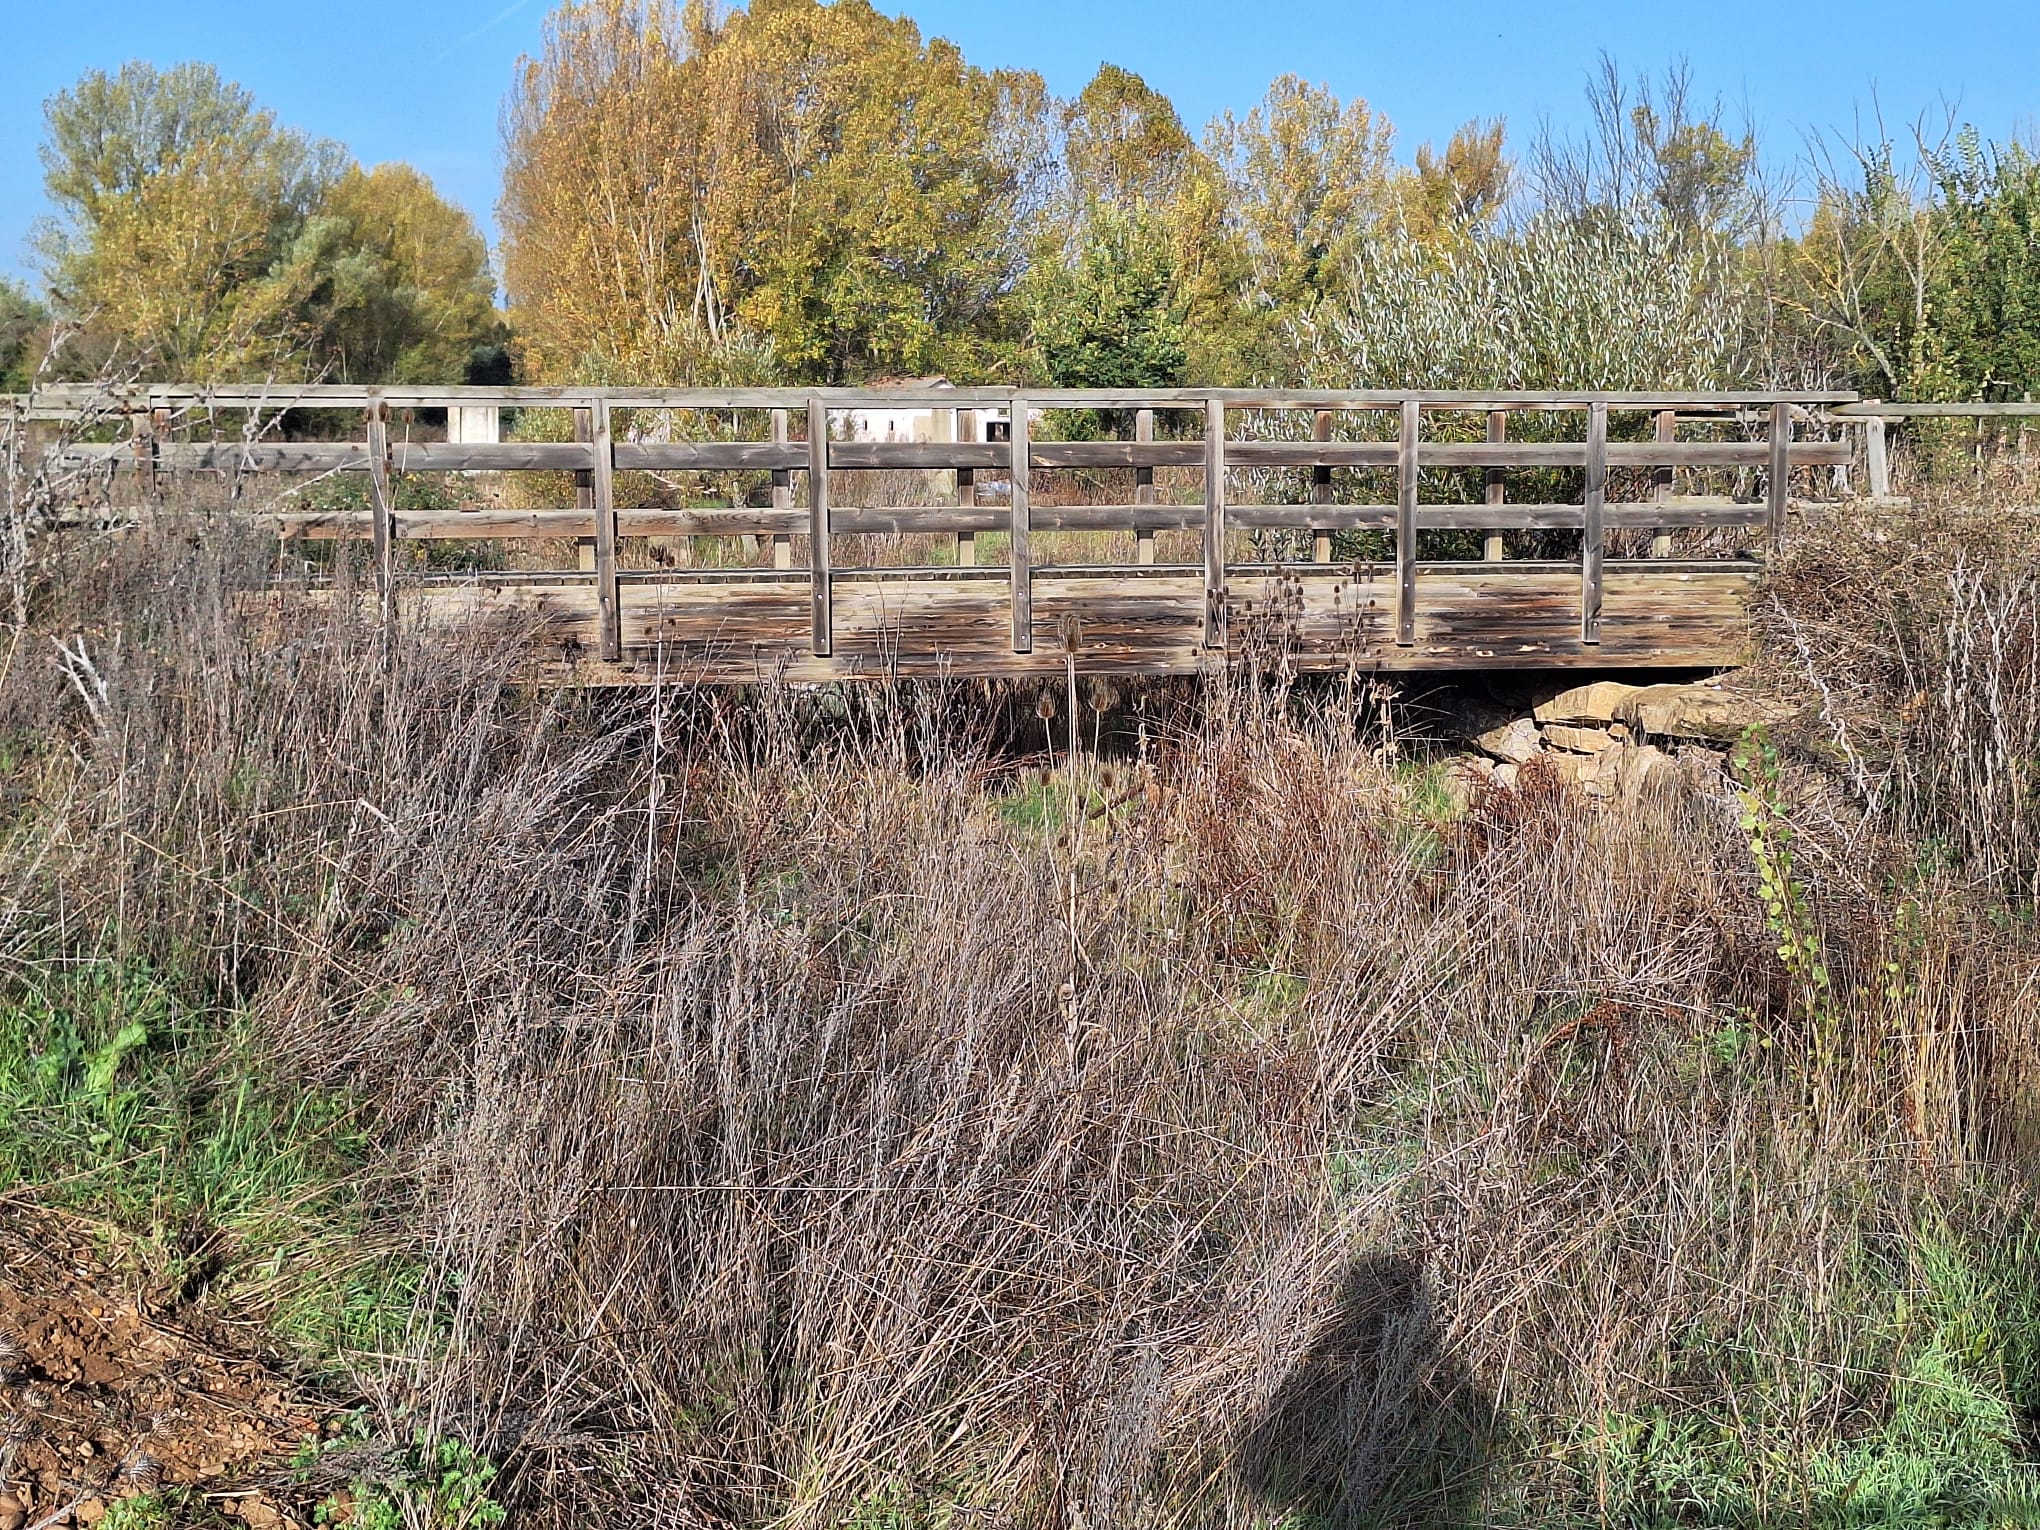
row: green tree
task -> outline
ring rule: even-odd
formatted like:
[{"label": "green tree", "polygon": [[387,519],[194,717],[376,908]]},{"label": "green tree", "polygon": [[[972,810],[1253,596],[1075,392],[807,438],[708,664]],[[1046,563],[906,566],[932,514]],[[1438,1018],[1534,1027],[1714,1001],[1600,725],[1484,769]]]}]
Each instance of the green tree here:
[{"label": "green tree", "polygon": [[1604,53],[1586,92],[1592,128],[1574,139],[1545,132],[1533,148],[1534,177],[1546,208],[1569,217],[1606,216],[1632,220],[1649,212],[1664,216],[1680,231],[1716,234],[1740,242],[1762,234],[1767,216],[1753,133],[1730,131],[1722,102],[1696,98],[1689,64],[1676,61],[1655,79],[1645,74],[1626,81],[1615,59]]},{"label": "green tree", "polygon": [[1183,318],[1175,285],[1175,263],[1169,234],[1152,214],[1102,204],[1093,208],[1073,261],[1038,266],[1031,279],[1033,337],[1049,381],[1057,387],[1155,388],[1181,385],[1187,356]]},{"label": "green tree", "polygon": [[343,380],[461,383],[503,342],[503,327],[496,312],[486,244],[465,212],[441,199],[425,176],[404,164],[386,164],[369,171],[351,167],[332,189],[305,231],[320,247],[306,256],[322,269],[323,281],[307,306],[317,355],[328,374]]},{"label": "green tree", "polygon": [[1940,204],[1936,215],[1944,252],[1929,316],[1941,332],[1938,347],[1950,380],[1963,398],[2016,399],[2040,389],[2040,162],[2022,145],[1987,144],[1972,126],[1959,133],[1948,150],[1933,159]]},{"label": "green tree", "polygon": [[46,308],[34,299],[24,287],[8,278],[0,277],[0,392],[21,392],[27,389],[40,359],[39,342],[46,333],[50,316]]},{"label": "green tree", "polygon": [[142,351],[162,373],[202,378],[275,368],[302,354],[307,339],[296,312],[318,280],[297,249],[298,234],[340,174],[345,159],[338,147],[281,127],[241,87],[225,82],[209,64],[185,64],[166,71],[135,61],[111,76],[95,70],[45,104],[44,183],[58,214],[38,237],[45,273],[61,309],[75,318]]}]

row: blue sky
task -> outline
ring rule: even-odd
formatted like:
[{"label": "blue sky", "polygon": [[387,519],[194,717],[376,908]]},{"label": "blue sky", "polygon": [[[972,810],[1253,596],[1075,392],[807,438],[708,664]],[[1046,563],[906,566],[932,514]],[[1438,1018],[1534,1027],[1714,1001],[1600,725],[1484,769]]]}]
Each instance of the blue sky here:
[{"label": "blue sky", "polygon": [[[2032,129],[2040,114],[2040,0],[1852,1],[1846,6],[1647,6],[1603,0],[1462,0],[1434,7],[1333,0],[1306,8],[1225,0],[919,0],[906,8],[928,33],[953,37],[975,64],[1037,68],[1059,94],[1073,93],[1102,60],[1133,69],[1172,97],[1194,131],[1221,109],[1246,110],[1276,75],[1291,71],[1368,100],[1395,123],[1402,157],[1471,116],[1503,114],[1519,139],[1544,118],[1570,126],[1584,115],[1582,88],[1602,49],[1633,71],[1689,58],[1699,87],[1749,114],[1773,155],[1793,153],[1808,129],[1846,129],[1880,101],[1888,118],[1903,120],[1947,100],[1992,137]],[[348,4],[270,7],[251,0],[95,0],[92,5],[0,0],[0,271],[27,272],[26,233],[44,208],[37,157],[42,100],[86,71],[141,57],[163,66],[194,57],[212,62],[296,127],[341,141],[364,163],[408,159],[489,228],[499,175],[498,109],[520,53],[535,51],[549,0],[354,0]]]}]

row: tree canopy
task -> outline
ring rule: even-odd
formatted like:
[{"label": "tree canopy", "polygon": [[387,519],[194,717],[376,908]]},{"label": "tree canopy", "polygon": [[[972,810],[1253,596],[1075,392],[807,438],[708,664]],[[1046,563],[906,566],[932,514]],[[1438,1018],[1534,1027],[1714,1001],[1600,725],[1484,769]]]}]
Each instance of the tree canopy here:
[{"label": "tree canopy", "polygon": [[506,110],[505,270],[531,373],[554,378],[622,370],[679,380],[767,366],[788,379],[831,381],[888,371],[985,371],[1012,335],[1013,292],[1023,266],[1022,217],[1040,171],[1038,122],[1048,102],[1038,77],[973,69],[950,42],[925,42],[911,21],[886,17],[863,0],[764,0],[726,18],[653,0],[569,0],[549,18],[543,56],[524,62]]},{"label": "tree canopy", "polygon": [[1586,88],[1586,131],[1513,143],[1502,120],[1479,117],[1399,161],[1393,125],[1368,102],[1291,73],[1196,133],[1160,89],[1111,61],[1065,101],[1030,72],[984,68],[868,0],[557,0],[537,56],[521,60],[504,105],[500,264],[511,312],[500,315],[484,236],[409,165],[356,166],[341,147],[289,126],[206,63],[90,72],[46,103],[42,164],[54,212],[35,240],[48,298],[0,286],[0,375],[21,382],[50,324],[83,332],[82,357],[123,353],[156,374],[428,382],[521,374],[542,381],[840,382],[938,371],[959,380],[1252,383],[1371,376],[1391,353],[1485,376],[1493,354],[1446,324],[1441,292],[1489,303],[1493,323],[1536,342],[1539,377],[1630,376],[1682,364],[1656,326],[1684,317],[1735,323],[1685,358],[1747,378],[1767,373],[1903,398],[2022,397],[2040,385],[2040,172],[2031,150],[1958,131],[1813,149],[1807,210],[1788,216],[1752,133],[1699,91],[1685,65],[1633,77],[1605,57]]},{"label": "tree canopy", "polygon": [[42,165],[55,214],[37,240],[44,275],[57,310],[109,346],[125,346],[155,374],[199,379],[274,374],[356,380],[461,380],[472,354],[497,334],[486,248],[467,216],[437,197],[427,180],[405,166],[361,172],[338,146],[280,125],[247,91],[200,62],[162,70],[136,61],[110,75],[94,70],[46,103]]}]

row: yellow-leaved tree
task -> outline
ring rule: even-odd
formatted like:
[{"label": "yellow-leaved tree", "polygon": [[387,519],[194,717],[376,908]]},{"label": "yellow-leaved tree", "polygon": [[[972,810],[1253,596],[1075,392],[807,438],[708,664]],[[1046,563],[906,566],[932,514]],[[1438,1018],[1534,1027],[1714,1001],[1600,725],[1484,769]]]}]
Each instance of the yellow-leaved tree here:
[{"label": "yellow-leaved tree", "polygon": [[100,334],[139,350],[157,372],[200,379],[260,373],[300,363],[310,340],[296,313],[315,283],[315,274],[293,256],[295,237],[340,173],[345,160],[339,148],[284,128],[209,65],[187,64],[165,71],[132,62],[112,76],[94,70],[46,104],[45,186],[58,215],[39,232],[44,271],[59,306]]},{"label": "yellow-leaved tree", "polygon": [[84,356],[124,350],[151,375],[201,381],[275,376],[357,381],[463,381],[479,350],[501,342],[486,247],[467,215],[439,198],[422,175],[401,165],[360,172],[338,146],[282,126],[245,91],[202,63],[162,70],[135,61],[113,75],[93,70],[46,104],[42,163],[55,216],[38,231],[43,269],[56,309],[90,336]]},{"label": "yellow-leaved tree", "polygon": [[763,0],[727,16],[698,1],[567,0],[549,18],[541,57],[524,60],[504,112],[507,169],[501,213],[506,273],[527,374],[552,379],[608,377],[674,381],[772,376],[836,382],[882,373],[945,370],[964,377],[996,371],[1016,326],[1012,290],[1023,261],[1023,220],[1045,161],[1046,94],[1035,76],[974,70],[947,41],[924,42],[912,22],[883,15],[864,0]]}]

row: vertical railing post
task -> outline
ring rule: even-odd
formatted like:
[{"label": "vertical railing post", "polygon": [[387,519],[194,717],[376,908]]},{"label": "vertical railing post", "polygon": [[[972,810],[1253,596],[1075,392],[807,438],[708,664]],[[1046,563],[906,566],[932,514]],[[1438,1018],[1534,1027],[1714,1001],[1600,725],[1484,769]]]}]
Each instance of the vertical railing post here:
[{"label": "vertical railing post", "polygon": [[595,536],[595,556],[600,649],[603,660],[615,663],[621,656],[621,630],[618,567],[617,525],[613,488],[613,441],[610,408],[607,398],[598,399],[590,411],[592,460],[591,494]]},{"label": "vertical railing post", "polygon": [[1886,421],[1881,417],[1872,417],[1864,420],[1864,434],[1865,464],[1869,493],[1872,498],[1883,499],[1891,497],[1891,487],[1887,444]]},{"label": "vertical railing post", "polygon": [[[1311,502],[1316,505],[1330,505],[1333,501],[1332,470],[1328,464],[1318,463],[1312,467]],[[1319,525],[1312,528],[1312,563],[1327,564],[1331,561],[1332,536],[1329,527]],[[1333,413],[1329,410],[1317,410],[1314,417],[1313,440],[1327,444],[1332,438]]]},{"label": "vertical railing post", "polygon": [[[576,510],[592,518],[594,513],[593,473],[591,469],[576,469],[573,475]],[[575,444],[592,444],[594,433],[593,411],[586,407],[575,407],[572,413]],[[589,533],[577,538],[577,565],[581,572],[595,573],[597,564],[594,535],[592,529]]]},{"label": "vertical railing post", "polygon": [[1404,399],[1401,405],[1398,451],[1399,490],[1395,539],[1397,578],[1397,645],[1410,646],[1415,644],[1417,520],[1421,410],[1417,399]]},{"label": "vertical railing post", "polygon": [[[1674,470],[1670,464],[1659,464],[1653,471],[1653,500],[1661,513],[1668,511],[1674,480]],[[1654,440],[1661,445],[1671,445],[1676,440],[1676,412],[1670,409],[1660,409],[1655,416]],[[1651,558],[1670,558],[1673,546],[1669,527],[1661,522],[1654,528],[1650,548]]]},{"label": "vertical railing post", "polygon": [[1790,449],[1793,429],[1789,404],[1781,401],[1773,404],[1770,413],[1769,448],[1768,520],[1771,543],[1774,548],[1782,541],[1786,528],[1790,475]]},{"label": "vertical railing post", "polygon": [[833,648],[831,550],[828,467],[828,415],[823,399],[810,395],[807,410],[808,482],[811,577],[811,650],[816,657],[830,657]]},{"label": "vertical railing post", "polygon": [[380,618],[387,641],[395,627],[394,514],[390,477],[391,459],[388,424],[389,406],[379,398],[371,401],[366,409],[366,443],[371,483],[371,509],[372,533]]},{"label": "vertical railing post", "polygon": [[1583,508],[1581,641],[1586,645],[1599,645],[1602,609],[1608,412],[1606,401],[1596,400],[1589,405],[1586,450],[1586,466]]},{"label": "vertical railing post", "polygon": [[1209,398],[1206,402],[1204,562],[1206,605],[1203,641],[1206,648],[1223,648],[1226,644],[1227,593],[1226,588],[1226,512],[1225,455],[1226,413],[1223,399]]},{"label": "vertical railing post", "polygon": [[[1484,473],[1485,503],[1491,509],[1498,509],[1504,505],[1506,498],[1506,472],[1501,466],[1488,466]],[[1504,533],[1500,527],[1489,527],[1483,538],[1483,560],[1489,562],[1503,562],[1505,552]],[[1489,444],[1503,444],[1507,435],[1507,411],[1491,409],[1488,413],[1486,438]]]},{"label": "vertical railing post", "polygon": [[1031,514],[1031,458],[1027,399],[1017,395],[1010,400],[1009,417],[1010,473],[1010,518],[1011,640],[1013,652],[1020,654],[1031,653],[1033,644],[1032,569],[1030,538]]},{"label": "vertical railing post", "polygon": [[130,417],[131,442],[138,495],[146,502],[152,504],[157,500],[159,492],[158,471],[158,458],[152,414],[145,410],[137,410]]},{"label": "vertical railing post", "polygon": [[[791,471],[781,465],[771,471],[771,505],[774,512],[792,509]],[[789,570],[791,566],[791,534],[775,530],[771,538],[774,569]],[[770,411],[771,440],[775,446],[786,446],[789,441],[789,416],[786,408],[775,408]]]},{"label": "vertical railing post", "polygon": [[[972,467],[960,467],[956,471],[955,504],[960,510],[974,507],[976,503],[976,473]],[[954,546],[955,560],[958,567],[976,566],[975,531],[966,529],[956,532]],[[960,409],[954,411],[955,421],[954,436],[959,444],[971,442],[977,438],[977,411]]]},{"label": "vertical railing post", "polygon": [[[1134,467],[1134,502],[1137,507],[1155,504],[1155,475],[1153,466],[1144,464]],[[1152,565],[1155,560],[1155,528],[1135,526],[1135,562],[1141,565]],[[1134,438],[1137,445],[1152,444],[1154,437],[1154,410],[1150,408],[1136,409]]]}]

